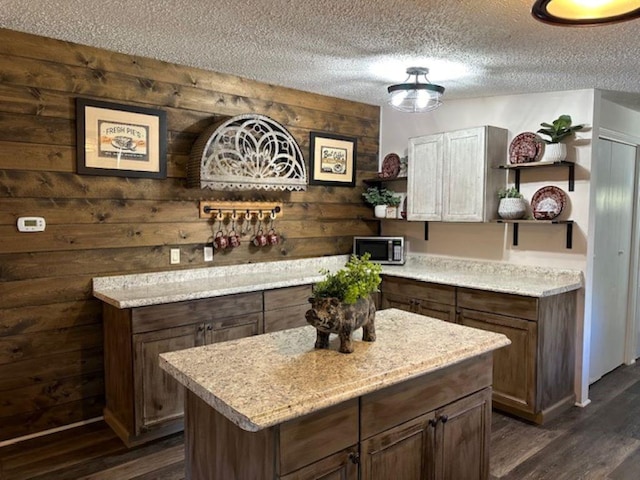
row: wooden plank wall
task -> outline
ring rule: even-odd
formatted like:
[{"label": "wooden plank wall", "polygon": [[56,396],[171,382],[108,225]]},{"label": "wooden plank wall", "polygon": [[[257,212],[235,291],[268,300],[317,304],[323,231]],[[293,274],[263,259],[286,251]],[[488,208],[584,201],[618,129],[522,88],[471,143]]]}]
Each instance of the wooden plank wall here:
[{"label": "wooden plank wall", "polygon": [[[287,89],[235,77],[0,29],[0,441],[99,416],[103,407],[102,324],[100,303],[91,297],[91,281],[94,276],[222,265],[349,253],[353,234],[375,234],[377,225],[369,220],[372,211],[361,202],[361,188],[332,188],[312,186],[306,192],[230,194],[185,188],[185,166],[193,141],[206,126],[223,118],[245,113],[266,114],[286,126],[299,143],[308,163],[309,131],[331,132],[358,137],[357,178],[377,170],[379,115],[378,107]],[[79,96],[135,105],[164,108],[168,116],[168,179],[160,180],[75,175],[75,99]],[[284,240],[280,246],[257,250],[245,244],[231,252],[215,256],[213,263],[204,263],[202,249],[213,233],[211,224],[197,217],[199,199],[275,200],[284,202],[284,216],[276,225]],[[19,234],[15,220],[24,214],[45,216],[48,226],[44,233]],[[169,266],[169,248],[180,247],[183,261],[179,266]]]}]

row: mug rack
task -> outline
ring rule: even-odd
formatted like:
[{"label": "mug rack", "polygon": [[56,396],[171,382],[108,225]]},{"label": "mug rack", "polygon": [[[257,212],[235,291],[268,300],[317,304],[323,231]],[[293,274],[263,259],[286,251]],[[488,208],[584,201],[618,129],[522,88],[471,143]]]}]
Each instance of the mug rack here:
[{"label": "mug rack", "polygon": [[282,217],[283,213],[283,207],[282,203],[272,202],[244,202],[222,201],[200,201],[199,206],[199,212],[200,218],[215,218],[221,215],[225,217],[231,217],[236,215],[238,219],[243,218],[261,217],[270,218]]}]

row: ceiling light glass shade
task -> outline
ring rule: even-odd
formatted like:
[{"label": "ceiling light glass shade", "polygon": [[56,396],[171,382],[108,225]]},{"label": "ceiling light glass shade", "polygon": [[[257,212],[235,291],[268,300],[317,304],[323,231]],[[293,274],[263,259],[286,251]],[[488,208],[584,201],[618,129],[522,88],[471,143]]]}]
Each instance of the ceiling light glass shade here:
[{"label": "ceiling light glass shade", "polygon": [[640,0],[537,0],[532,8],[532,15],[537,19],[546,23],[562,25],[593,25],[625,21],[640,17]]},{"label": "ceiling light glass shade", "polygon": [[[407,68],[408,77],[404,83],[392,85],[388,87],[389,99],[389,103],[394,109],[405,112],[414,113],[421,113],[431,111],[439,107],[442,103],[441,98],[444,91],[444,87],[430,83],[426,76],[428,72],[428,68],[416,67]],[[419,75],[424,76],[426,83],[419,83],[418,78]],[[408,83],[411,76],[415,77],[414,82]]]}]

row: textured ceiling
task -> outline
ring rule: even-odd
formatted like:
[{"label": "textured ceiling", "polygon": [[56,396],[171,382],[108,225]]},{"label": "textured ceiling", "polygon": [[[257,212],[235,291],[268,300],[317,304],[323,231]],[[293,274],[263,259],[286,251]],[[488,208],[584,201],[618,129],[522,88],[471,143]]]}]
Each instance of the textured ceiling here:
[{"label": "textured ceiling", "polygon": [[[241,76],[265,82],[378,105],[385,103],[386,86],[406,80],[405,69],[409,66],[425,66],[431,69],[429,79],[446,87],[445,98],[476,97],[518,93],[596,88],[607,90],[606,97],[640,111],[640,20],[608,26],[573,28],[548,26],[533,19],[529,12],[533,0],[270,0],[108,0],[0,0],[0,26],[78,43]],[[450,65],[456,67],[458,78],[450,73]]]}]

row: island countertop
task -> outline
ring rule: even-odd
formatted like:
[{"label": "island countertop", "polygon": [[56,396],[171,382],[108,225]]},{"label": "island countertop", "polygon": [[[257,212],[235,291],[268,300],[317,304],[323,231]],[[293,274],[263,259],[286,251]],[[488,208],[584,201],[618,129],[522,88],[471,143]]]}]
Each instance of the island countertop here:
[{"label": "island countertop", "polygon": [[361,341],[361,328],[354,333],[354,352],[350,354],[338,353],[338,338],[333,335],[329,350],[314,349],[316,330],[309,326],[178,351],[160,354],[160,366],[179,382],[235,424],[247,431],[256,431],[291,420],[418,376],[423,375],[489,352],[510,344],[506,336],[450,323],[416,314],[393,309],[377,311],[376,318],[377,341],[371,343]]},{"label": "island countertop", "polygon": [[[225,266],[93,278],[93,295],[116,308],[128,308],[214,297],[226,295],[315,283],[325,278],[320,269],[334,271],[344,266],[348,259],[347,255]],[[428,255],[410,254],[404,266],[383,266],[383,274],[440,284],[534,297],[544,297],[582,288],[582,272],[578,271],[493,262],[456,259]]]}]

